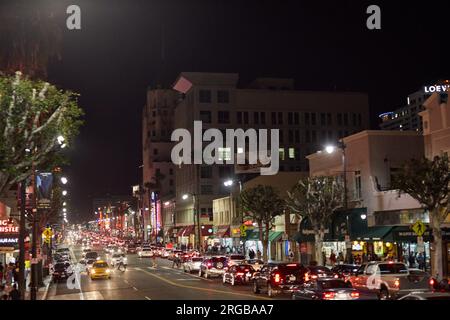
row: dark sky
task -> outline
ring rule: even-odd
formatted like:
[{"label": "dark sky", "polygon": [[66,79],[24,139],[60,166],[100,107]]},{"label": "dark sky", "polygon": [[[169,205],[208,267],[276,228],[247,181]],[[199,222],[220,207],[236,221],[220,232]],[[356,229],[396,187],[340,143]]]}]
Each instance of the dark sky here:
[{"label": "dark sky", "polygon": [[[145,101],[146,88],[160,79],[165,85],[170,85],[181,71],[240,72],[242,85],[258,76],[294,77],[298,89],[323,90],[333,89],[368,92],[369,96],[374,129],[377,125],[376,114],[404,105],[407,94],[417,90],[423,85],[450,75],[448,43],[449,1],[423,1],[419,4],[403,1],[291,1],[215,0],[201,1],[193,0],[163,1],[141,0],[72,0],[82,9],[82,31],[64,31],[62,60],[51,64],[49,72],[50,81],[81,94],[80,103],[86,113],[84,126],[71,154],[71,165],[69,169],[71,202],[78,217],[91,218],[91,197],[100,197],[106,194],[130,194],[132,185],[139,182],[141,159],[141,111]],[[366,7],[371,4],[378,4],[382,11],[382,30],[373,31],[366,29]],[[161,34],[163,24],[165,37],[165,65],[161,64]]]}]

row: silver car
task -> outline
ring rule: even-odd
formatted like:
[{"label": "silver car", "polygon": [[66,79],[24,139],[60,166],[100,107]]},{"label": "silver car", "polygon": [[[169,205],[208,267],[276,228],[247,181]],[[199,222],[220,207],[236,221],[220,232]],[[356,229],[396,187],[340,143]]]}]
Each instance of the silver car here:
[{"label": "silver car", "polygon": [[203,260],[203,257],[192,257],[183,263],[183,268],[184,272],[188,272],[190,273],[194,271],[197,272],[199,272],[201,264]]}]

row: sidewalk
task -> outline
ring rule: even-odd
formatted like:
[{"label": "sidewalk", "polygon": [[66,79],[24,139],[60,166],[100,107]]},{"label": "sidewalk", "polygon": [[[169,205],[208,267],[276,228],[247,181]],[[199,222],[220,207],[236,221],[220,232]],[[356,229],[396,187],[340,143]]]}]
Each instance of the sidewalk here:
[{"label": "sidewalk", "polygon": [[[37,293],[36,300],[46,300],[47,298],[48,291],[51,284],[52,277],[49,275],[43,279],[44,286],[43,286],[39,288]],[[30,292],[29,281],[27,281],[27,290],[25,294],[25,300],[30,300]]]}]

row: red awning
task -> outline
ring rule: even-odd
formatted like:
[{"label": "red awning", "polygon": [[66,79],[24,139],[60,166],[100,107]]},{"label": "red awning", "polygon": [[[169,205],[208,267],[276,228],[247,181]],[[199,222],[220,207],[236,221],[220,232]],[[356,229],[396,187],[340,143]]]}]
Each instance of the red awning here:
[{"label": "red awning", "polygon": [[228,225],[221,225],[223,226],[219,226],[217,231],[216,233],[216,237],[221,238],[230,237],[230,226]]},{"label": "red awning", "polygon": [[188,237],[190,235],[194,233],[194,225],[189,225],[191,226],[187,226],[181,230],[180,229],[181,233],[181,235],[179,231],[178,236],[184,237]]},{"label": "red awning", "polygon": [[206,237],[212,235],[213,233],[213,225],[202,225],[201,228],[201,235]]},{"label": "red awning", "polygon": [[178,230],[177,235],[177,237],[181,237],[182,236],[184,231],[186,228],[187,227],[182,227]]}]

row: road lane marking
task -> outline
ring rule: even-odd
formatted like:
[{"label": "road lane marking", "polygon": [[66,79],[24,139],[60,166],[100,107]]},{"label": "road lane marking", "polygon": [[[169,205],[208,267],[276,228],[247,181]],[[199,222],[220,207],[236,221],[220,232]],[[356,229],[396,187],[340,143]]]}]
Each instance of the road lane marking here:
[{"label": "road lane marking", "polygon": [[126,280],[123,281],[127,284],[128,284],[130,283]]},{"label": "road lane marking", "polygon": [[174,280],[181,281],[201,281],[201,279],[193,279],[179,278],[180,279],[176,279]]},{"label": "road lane marking", "polygon": [[226,291],[215,289],[197,287],[176,283],[163,277],[156,275],[145,270],[142,270],[143,272],[148,274],[149,275],[174,286],[190,289],[201,291],[212,292],[217,293],[228,294],[232,295],[249,297],[264,300],[273,300],[273,299],[266,297],[259,296],[248,294],[233,292]]},{"label": "road lane marking", "polygon": [[137,291],[139,290],[137,288],[133,286],[133,288],[136,292]]},{"label": "road lane marking", "polygon": [[150,300],[152,299],[147,296],[144,297],[148,300]]},{"label": "road lane marking", "polygon": [[[81,283],[80,278],[81,280],[81,273],[79,277],[75,275],[75,280],[78,284],[80,293],[80,300],[85,300],[84,294],[81,288]],[[77,260],[72,247],[69,247],[69,250],[71,254],[72,258],[75,258],[72,260],[76,263]]]}]

